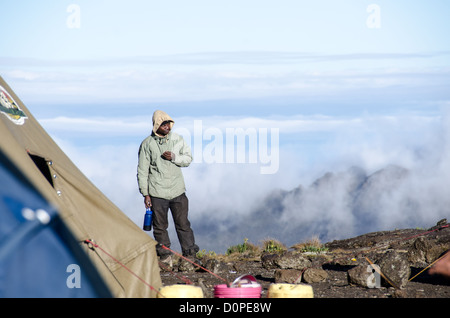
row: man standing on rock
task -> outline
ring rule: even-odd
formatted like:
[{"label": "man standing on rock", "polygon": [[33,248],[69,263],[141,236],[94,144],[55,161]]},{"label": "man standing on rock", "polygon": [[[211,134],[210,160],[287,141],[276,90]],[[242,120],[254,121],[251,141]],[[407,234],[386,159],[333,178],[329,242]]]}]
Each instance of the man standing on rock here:
[{"label": "man standing on rock", "polygon": [[137,172],[137,176],[140,193],[144,196],[144,203],[146,208],[152,207],[153,215],[153,232],[155,240],[159,243],[156,248],[161,261],[172,266],[171,252],[161,246],[170,247],[171,243],[168,233],[168,210],[171,210],[177,234],[182,250],[183,257],[194,257],[200,248],[195,244],[194,234],[188,219],[188,199],[185,193],[185,185],[181,167],[188,167],[192,161],[191,150],[182,137],[171,131],[175,121],[165,112],[158,110],[153,113],[153,131],[140,145]]}]

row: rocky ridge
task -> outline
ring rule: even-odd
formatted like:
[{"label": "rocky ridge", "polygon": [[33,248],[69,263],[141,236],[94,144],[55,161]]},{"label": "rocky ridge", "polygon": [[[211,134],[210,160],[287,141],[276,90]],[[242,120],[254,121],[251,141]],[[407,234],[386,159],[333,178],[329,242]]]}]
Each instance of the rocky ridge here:
[{"label": "rocky ridge", "polygon": [[234,257],[206,257],[196,261],[200,268],[182,259],[175,263],[171,271],[162,270],[161,277],[164,286],[176,284],[194,284],[202,287],[206,298],[212,298],[215,285],[231,282],[238,277],[245,274],[253,275],[263,287],[261,298],[266,298],[269,285],[275,283],[308,284],[312,286],[315,298],[450,298],[450,281],[445,277],[437,275],[429,275],[428,267],[450,249],[450,226],[445,218],[429,229],[408,229],[374,232],[347,239],[325,243],[326,252],[314,253],[304,253],[294,250],[290,250],[279,253],[263,253],[259,255],[244,253]]}]

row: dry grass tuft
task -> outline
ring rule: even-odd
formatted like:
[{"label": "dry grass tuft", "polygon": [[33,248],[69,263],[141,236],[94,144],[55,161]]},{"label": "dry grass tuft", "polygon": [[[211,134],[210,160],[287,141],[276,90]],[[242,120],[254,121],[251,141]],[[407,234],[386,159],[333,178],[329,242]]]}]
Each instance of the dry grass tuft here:
[{"label": "dry grass tuft", "polygon": [[315,236],[310,239],[304,242],[295,244],[291,248],[301,252],[322,252],[327,250],[320,241],[320,239],[316,236]]},{"label": "dry grass tuft", "polygon": [[267,238],[262,241],[262,250],[265,252],[273,253],[274,252],[282,252],[287,250],[286,246],[278,240],[276,239],[271,238]]}]

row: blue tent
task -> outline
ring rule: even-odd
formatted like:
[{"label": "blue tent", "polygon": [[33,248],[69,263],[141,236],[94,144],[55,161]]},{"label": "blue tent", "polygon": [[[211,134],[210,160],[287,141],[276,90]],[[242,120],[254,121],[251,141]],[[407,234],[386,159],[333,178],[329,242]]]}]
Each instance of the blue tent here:
[{"label": "blue tent", "polygon": [[0,247],[0,297],[111,297],[110,292],[91,262],[83,252],[71,233],[61,220],[56,210],[38,193],[17,168],[4,154],[0,152]]}]

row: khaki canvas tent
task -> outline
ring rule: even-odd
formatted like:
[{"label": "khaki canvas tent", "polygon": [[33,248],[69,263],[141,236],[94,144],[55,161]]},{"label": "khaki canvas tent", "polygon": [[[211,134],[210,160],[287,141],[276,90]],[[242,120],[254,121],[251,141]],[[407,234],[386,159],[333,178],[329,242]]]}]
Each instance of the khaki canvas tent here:
[{"label": "khaki canvas tent", "polygon": [[[46,132],[4,80],[0,76],[0,155],[13,164],[13,168],[3,168],[3,170],[17,169],[18,173],[31,185],[48,204],[54,208],[62,222],[70,231],[88,260],[91,262],[113,297],[156,297],[156,292],[161,286],[161,280],[155,248],[156,242],[133,222],[94,186],[64,153]],[[69,276],[65,268],[51,268],[54,273],[63,272]],[[3,275],[8,276],[4,269],[0,268],[0,283]],[[9,187],[5,180],[0,180],[1,188]],[[44,286],[36,286],[35,295],[39,298],[39,290]],[[95,245],[85,243],[87,239],[93,241]],[[33,258],[23,260],[33,262]],[[0,211],[3,218],[5,211]],[[5,227],[6,223],[0,225]]]}]

